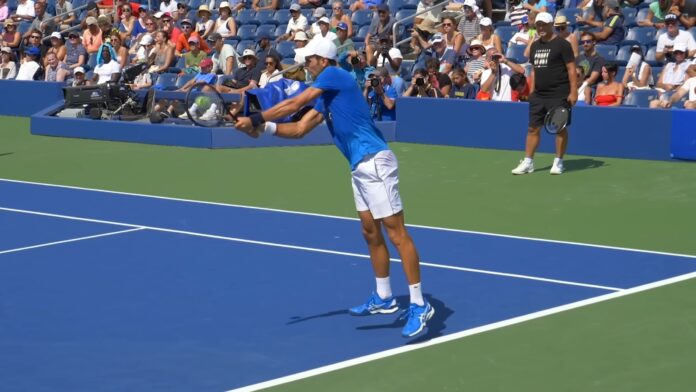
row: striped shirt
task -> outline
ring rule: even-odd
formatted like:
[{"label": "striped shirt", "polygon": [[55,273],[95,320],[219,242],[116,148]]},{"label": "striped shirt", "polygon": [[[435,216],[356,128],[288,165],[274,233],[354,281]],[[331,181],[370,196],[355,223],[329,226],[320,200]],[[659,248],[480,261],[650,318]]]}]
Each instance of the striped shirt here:
[{"label": "striped shirt", "polygon": [[510,10],[509,16],[509,20],[511,24],[511,26],[516,26],[520,24],[521,24],[521,20],[524,16],[528,15],[528,11],[524,8],[522,4],[520,4],[516,6],[513,6]]},{"label": "striped shirt", "polygon": [[470,43],[472,39],[480,34],[480,27],[478,18],[474,18],[473,20],[469,20],[465,17],[462,17],[458,26],[458,31],[460,31],[464,37],[466,43]]},{"label": "striped shirt", "polygon": [[472,59],[467,62],[466,65],[468,68],[467,73],[467,77],[470,83],[476,83],[474,76],[474,74],[478,71],[483,69],[484,67],[485,61],[483,57],[482,57],[478,59]]}]

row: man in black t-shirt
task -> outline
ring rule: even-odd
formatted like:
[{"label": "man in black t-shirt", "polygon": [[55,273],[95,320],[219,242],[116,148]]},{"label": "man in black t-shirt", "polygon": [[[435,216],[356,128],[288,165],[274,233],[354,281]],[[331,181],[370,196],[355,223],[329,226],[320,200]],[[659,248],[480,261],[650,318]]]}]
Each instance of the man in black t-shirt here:
[{"label": "man in black t-shirt", "polygon": [[[532,82],[531,93],[529,100],[529,122],[526,143],[526,156],[511,173],[516,175],[534,172],[533,158],[539,143],[539,133],[546,115],[551,109],[560,106],[572,107],[577,102],[577,77],[575,67],[575,60],[571,45],[565,39],[554,34],[553,27],[553,16],[543,11],[536,16],[535,23],[539,39],[532,43],[530,53],[530,60],[533,65],[531,77]],[[562,159],[566,150],[568,139],[568,133],[565,127],[556,135],[556,157],[550,171],[551,174],[561,174],[563,170]]]}]

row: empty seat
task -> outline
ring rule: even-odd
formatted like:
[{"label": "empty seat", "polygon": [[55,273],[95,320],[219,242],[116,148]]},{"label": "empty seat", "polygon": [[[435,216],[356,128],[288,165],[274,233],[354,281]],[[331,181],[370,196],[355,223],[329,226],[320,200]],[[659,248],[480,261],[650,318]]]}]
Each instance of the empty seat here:
[{"label": "empty seat", "polygon": [[556,15],[561,17],[561,15],[566,17],[569,24],[573,26],[576,25],[576,16],[582,16],[583,14],[583,10],[578,8],[565,8],[558,10]]},{"label": "empty seat", "polygon": [[281,23],[277,20],[275,18],[275,11],[273,10],[259,10],[256,14],[256,19],[260,25],[269,24],[275,25],[276,26]]},{"label": "empty seat", "polygon": [[274,18],[276,21],[278,25],[287,24],[291,18],[291,15],[288,9],[279,9],[281,10],[277,10],[274,14]]},{"label": "empty seat", "polygon": [[598,44],[595,48],[597,53],[606,60],[609,61],[613,61],[616,57],[617,52],[618,50],[616,46],[614,45],[608,45]]},{"label": "empty seat", "polygon": [[178,89],[182,88],[185,84],[194,78],[196,76],[193,74],[184,74],[180,76],[179,76],[176,81],[176,88]]},{"label": "empty seat", "polygon": [[629,29],[625,39],[625,41],[630,41],[635,42],[642,45],[652,45],[655,40],[656,35],[656,31],[654,27],[645,27],[637,26]]},{"label": "empty seat", "polygon": [[510,59],[516,63],[521,64],[528,62],[527,58],[524,54],[527,45],[522,45],[510,44],[506,51],[505,56]]},{"label": "empty seat", "polygon": [[505,43],[509,42],[514,35],[515,34],[519,31],[517,27],[515,26],[500,26],[495,29],[495,34],[497,34],[500,38],[503,43]]},{"label": "empty seat", "polygon": [[370,10],[359,10],[352,14],[351,19],[353,23],[358,25],[362,27],[363,26],[368,25],[372,22],[373,12]]},{"label": "empty seat", "polygon": [[624,99],[623,104],[629,106],[635,106],[643,108],[648,108],[651,101],[659,98],[659,91],[652,89],[646,90],[635,90],[629,93]]},{"label": "empty seat", "polygon": [[155,90],[176,90],[176,82],[178,78],[178,74],[169,73],[165,73],[159,75],[155,84]]},{"label": "empty seat", "polygon": [[256,36],[256,31],[257,27],[256,25],[246,24],[248,25],[243,25],[238,28],[237,32],[237,36],[238,36],[240,40],[255,40]]},{"label": "empty seat", "polygon": [[354,42],[359,41],[364,41],[369,31],[369,26],[366,25],[359,28],[354,38]]},{"label": "empty seat", "polygon": [[256,11],[252,9],[240,9],[235,19],[238,25],[246,25],[248,24],[257,25],[260,23],[256,19]]},{"label": "empty seat", "polygon": [[252,48],[250,49],[255,49],[257,43],[253,40],[243,40],[241,41],[240,41],[236,48],[236,51],[241,55],[245,49]]},{"label": "empty seat", "polygon": [[294,50],[295,46],[294,42],[290,41],[281,41],[276,45],[276,49],[280,55],[284,58],[294,58],[295,54]]}]

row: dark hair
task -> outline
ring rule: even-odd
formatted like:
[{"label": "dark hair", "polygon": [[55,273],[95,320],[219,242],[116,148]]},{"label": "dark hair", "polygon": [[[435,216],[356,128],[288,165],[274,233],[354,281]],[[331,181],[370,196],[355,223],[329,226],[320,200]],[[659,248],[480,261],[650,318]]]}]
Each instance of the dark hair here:
[{"label": "dark hair", "polygon": [[516,89],[520,86],[526,84],[526,77],[524,74],[518,73],[514,73],[510,78],[510,87],[514,90]]},{"label": "dark hair", "polygon": [[608,73],[612,73],[616,74],[618,70],[618,66],[616,63],[612,62],[606,62],[604,66]]},{"label": "dark hair", "polygon": [[433,68],[439,70],[440,63],[437,59],[433,58],[431,58],[426,61],[426,68],[429,69]]},{"label": "dark hair", "polygon": [[413,76],[417,75],[417,74],[422,76],[426,76],[427,74],[427,73],[426,69],[420,68],[413,70]]}]

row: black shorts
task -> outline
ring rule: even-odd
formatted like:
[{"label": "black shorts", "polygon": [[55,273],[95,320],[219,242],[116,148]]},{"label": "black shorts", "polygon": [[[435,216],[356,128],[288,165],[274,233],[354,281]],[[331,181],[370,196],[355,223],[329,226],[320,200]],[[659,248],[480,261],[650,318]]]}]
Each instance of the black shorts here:
[{"label": "black shorts", "polygon": [[[537,128],[543,126],[546,114],[552,109],[559,106],[570,108],[570,104],[568,103],[567,98],[540,98],[533,94],[528,98],[529,108],[529,127]],[[572,111],[568,121],[568,127],[571,123],[572,117]]]}]

